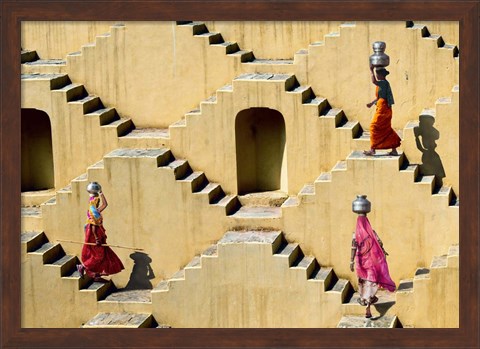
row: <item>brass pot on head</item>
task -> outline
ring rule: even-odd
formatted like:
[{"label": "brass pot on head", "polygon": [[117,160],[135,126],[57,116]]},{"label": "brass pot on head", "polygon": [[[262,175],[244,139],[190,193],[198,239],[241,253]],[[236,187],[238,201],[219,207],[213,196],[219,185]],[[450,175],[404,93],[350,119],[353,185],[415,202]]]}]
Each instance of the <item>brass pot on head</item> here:
[{"label": "brass pot on head", "polygon": [[101,185],[97,182],[90,182],[87,186],[87,192],[89,192],[91,194],[98,194],[101,190]]},{"label": "brass pot on head", "polygon": [[352,211],[360,215],[365,215],[371,211],[371,203],[367,198],[366,200],[367,195],[357,195],[357,197],[352,203]]},{"label": "brass pot on head", "polygon": [[385,52],[386,47],[386,43],[381,41],[375,41],[372,46],[374,52],[375,53],[370,56],[370,64],[377,68],[384,67],[388,66],[390,62],[389,57]]}]

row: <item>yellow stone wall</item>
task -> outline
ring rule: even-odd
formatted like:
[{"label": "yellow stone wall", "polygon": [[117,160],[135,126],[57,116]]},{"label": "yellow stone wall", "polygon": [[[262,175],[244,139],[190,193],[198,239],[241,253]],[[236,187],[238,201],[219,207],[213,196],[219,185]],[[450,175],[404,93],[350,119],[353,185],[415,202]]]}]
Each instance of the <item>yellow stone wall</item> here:
[{"label": "yellow stone wall", "polygon": [[[82,240],[88,198],[85,189],[88,180],[101,182],[109,203],[104,215],[109,243],[141,247],[151,258],[155,274],[154,285],[184,267],[193,257],[221,238],[228,229],[243,227],[268,227],[282,230],[290,241],[299,242],[306,253],[315,256],[322,266],[333,266],[338,276],[356,283],[354,274],[349,271],[350,245],[356,217],[350,210],[352,200],[359,194],[366,194],[374,206],[369,218],[390,254],[388,258],[391,274],[397,283],[428,263],[452,244],[458,243],[458,206],[448,206],[452,198],[447,190],[432,195],[432,179],[417,177],[413,167],[402,167],[402,158],[365,159],[350,151],[364,148],[365,142],[352,139],[354,122],[343,125],[335,115],[320,116],[322,108],[317,104],[306,105],[309,84],[316,97],[326,97],[331,107],[343,109],[349,121],[358,121],[366,131],[373,111],[363,106],[374,97],[368,74],[368,58],[373,40],[385,40],[391,61],[389,78],[395,95],[394,126],[405,131],[404,151],[411,164],[421,160],[410,121],[418,120],[424,108],[436,108],[435,125],[440,134],[436,148],[447,173],[444,184],[451,185],[458,196],[458,154],[450,150],[458,148],[458,88],[458,63],[449,50],[437,48],[433,39],[422,38],[418,30],[405,28],[405,22],[389,23],[328,24],[317,31],[326,33],[337,27],[339,34],[325,36],[322,43],[311,44],[317,27],[308,28],[307,43],[295,40],[306,30],[304,22],[280,28],[279,48],[271,51],[273,58],[294,58],[293,62],[241,63],[241,54],[227,55],[224,45],[209,45],[209,36],[193,37],[192,26],[150,22],[111,26],[109,35],[96,36],[95,45],[87,45],[90,40],[80,43],[81,53],[67,56],[67,73],[74,84],[84,84],[89,93],[98,95],[105,107],[114,107],[122,117],[130,117],[137,127],[169,128],[170,137],[154,140],[120,139],[117,124],[100,125],[100,115],[85,117],[85,103],[68,101],[69,95],[78,93],[78,85],[51,92],[54,77],[31,77],[22,79],[22,107],[44,110],[51,119],[56,199],[42,206],[42,227],[51,241],[58,239]],[[219,183],[227,194],[236,194],[237,187],[235,116],[251,108],[268,108],[279,111],[285,120],[285,151],[281,169],[281,188],[293,196],[282,206],[282,217],[276,220],[227,217],[225,206],[210,203],[209,193],[192,193],[192,182],[176,180],[181,164],[168,165],[161,150],[126,150],[110,153],[113,149],[169,146],[176,158],[186,158],[194,171],[204,171],[210,181]],[[54,312],[44,281],[56,278],[50,267],[43,267],[33,258],[25,257],[22,276],[27,309],[41,306]],[[95,309],[77,297],[77,290],[56,281],[55,299],[73,312],[79,307]],[[233,37],[243,27],[237,22],[224,38],[248,45],[257,45],[255,33],[264,29],[257,23],[244,26],[244,35],[238,39]],[[204,280],[229,280],[226,267],[236,259],[220,260],[205,269]],[[119,288],[126,284],[133,264],[128,251],[119,249],[118,253],[127,270],[112,278]],[[251,259],[261,263],[267,258],[261,248],[239,249],[232,248],[231,253],[243,260]],[[231,326],[281,326],[277,323],[231,317],[221,323]],[[427,297],[435,304],[444,294],[418,291],[415,302],[424,302]],[[290,285],[289,270],[279,272],[278,279],[277,289]],[[187,281],[174,298],[176,304],[196,285]],[[40,313],[33,309],[23,323],[40,326]],[[203,317],[197,308],[191,318],[213,326],[220,323]],[[21,27],[25,32],[54,29],[38,24]],[[80,255],[80,246],[63,244],[66,253]],[[248,78],[252,72],[273,73],[267,78]],[[232,275],[231,287],[245,281],[241,275]],[[437,320],[431,324],[442,326],[444,314],[435,312]],[[165,316],[174,312],[166,294]],[[219,307],[228,293],[218,289]],[[209,290],[198,287],[200,297],[210,296]],[[257,37],[270,38],[273,34],[267,30]],[[426,323],[419,317],[412,321],[413,325]],[[316,292],[312,302],[323,303]],[[210,23],[219,30],[225,23]],[[324,320],[320,319],[317,326],[329,326]],[[259,45],[259,52],[265,52],[267,46]],[[259,296],[270,290],[262,286]],[[264,280],[258,275],[258,286]]]},{"label": "yellow stone wall", "polygon": [[[42,212],[44,223],[44,230],[52,242],[58,239],[82,241],[84,237],[83,228],[86,221],[86,211],[88,207],[88,194],[85,186],[91,181],[96,181],[101,184],[109,205],[104,212],[104,225],[110,244],[141,248],[153,260],[151,264],[155,274],[155,279],[151,280],[153,285],[175,273],[179,269],[187,264],[189,260],[219,238],[227,228],[225,207],[218,205],[209,205],[208,193],[192,193],[192,182],[175,180],[174,168],[167,166],[170,152],[162,150],[129,150],[125,149],[113,152],[106,156],[102,163],[89,168],[87,175],[72,181],[71,186],[58,192],[56,203],[42,205]],[[114,276],[113,281],[120,287],[126,286],[134,261],[129,257],[133,250],[115,249],[127,270]],[[80,255],[81,246],[73,244],[63,244],[66,253]],[[164,165],[158,167],[157,163]]]},{"label": "yellow stone wall", "polygon": [[75,52],[79,50],[81,46],[94,41],[96,36],[109,32],[110,28],[116,22],[98,21],[70,21],[66,22],[52,21],[22,21],[21,26],[21,41],[22,49],[36,50],[38,55],[42,59],[64,59],[67,54]]},{"label": "yellow stone wall", "polygon": [[321,265],[334,266],[336,272],[340,277],[349,279],[353,283],[357,283],[349,268],[351,241],[356,222],[356,215],[351,212],[351,204],[357,195],[365,194],[372,203],[372,211],[368,216],[373,228],[379,234],[389,255],[387,259],[392,277],[395,282],[408,277],[419,267],[428,264],[434,255],[439,255],[453,243],[458,243],[459,206],[449,206],[448,193],[440,193],[432,195],[432,181],[425,178],[419,182],[414,182],[414,170],[410,168],[400,171],[401,158],[371,159],[353,152],[344,163],[340,163],[328,173],[322,174],[315,182],[311,192],[301,195],[298,204],[283,204],[284,230],[289,241],[301,242],[305,253],[315,255]]},{"label": "yellow stone wall", "polygon": [[324,35],[339,31],[339,25],[344,22],[334,21],[325,22],[315,21],[294,21],[288,22],[274,21],[205,21],[206,24],[210,31],[221,33],[226,41],[236,41],[242,49],[253,50],[256,58],[263,59],[293,59],[294,53],[307,47],[311,43],[323,40]]},{"label": "yellow stone wall", "polygon": [[430,267],[430,271],[426,276],[418,275],[413,278],[413,288],[396,294],[397,313],[404,326],[413,326],[417,328],[429,328],[433,327],[454,328],[459,328],[459,264],[458,245],[450,247],[448,255],[444,255],[439,259],[446,259],[444,265],[439,266],[434,264],[435,260]]},{"label": "yellow stone wall", "polygon": [[[340,292],[325,292],[325,281],[307,279],[306,269],[294,267],[290,268],[291,264],[287,255],[273,254],[277,249],[281,241],[278,237],[272,242],[264,241],[264,235],[276,236],[275,233],[263,232],[245,242],[220,240],[217,252],[213,255],[202,255],[196,266],[186,266],[183,277],[168,281],[168,287],[152,290],[152,300],[155,317],[160,318],[173,327],[243,327],[250,328],[265,327],[284,328],[313,327],[335,327],[341,317],[341,309],[342,297]],[[238,233],[232,232],[230,234],[252,235],[250,232]]]}]

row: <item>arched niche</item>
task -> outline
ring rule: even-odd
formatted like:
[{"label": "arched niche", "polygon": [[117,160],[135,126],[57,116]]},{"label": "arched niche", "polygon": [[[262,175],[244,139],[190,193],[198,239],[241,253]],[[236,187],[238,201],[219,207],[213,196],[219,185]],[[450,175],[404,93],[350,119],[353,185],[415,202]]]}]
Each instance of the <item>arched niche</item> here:
[{"label": "arched niche", "polygon": [[285,122],[283,116],[279,111],[267,108],[251,108],[240,111],[237,115],[235,121],[236,158],[237,174],[237,184],[238,194],[242,195],[250,193],[280,190],[287,192],[286,139]]},{"label": "arched niche", "polygon": [[51,125],[49,116],[43,111],[35,109],[21,109],[21,186],[22,192],[43,190],[47,189],[54,188],[54,172],[53,161],[52,138]]}]

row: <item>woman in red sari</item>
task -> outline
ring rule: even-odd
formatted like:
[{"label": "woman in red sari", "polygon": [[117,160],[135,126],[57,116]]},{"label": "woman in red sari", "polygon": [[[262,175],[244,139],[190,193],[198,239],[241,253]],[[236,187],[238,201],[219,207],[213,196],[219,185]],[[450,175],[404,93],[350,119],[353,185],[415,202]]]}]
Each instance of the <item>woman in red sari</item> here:
[{"label": "woman in red sari", "polygon": [[83,264],[77,265],[77,269],[82,277],[86,274],[95,279],[93,280],[102,282],[106,280],[100,277],[118,273],[125,268],[121,261],[111,248],[107,246],[103,246],[106,242],[107,237],[103,225],[103,219],[101,212],[109,205],[103,193],[103,192],[90,191],[89,206],[87,213],[87,222],[85,226],[85,243],[95,243],[95,245],[84,244],[81,256]]},{"label": "woman in red sari", "polygon": [[375,104],[376,106],[376,110],[370,126],[370,150],[364,152],[364,154],[370,156],[375,155],[376,149],[393,149],[387,154],[395,156],[399,154],[396,148],[400,146],[401,140],[397,133],[391,128],[392,112],[392,106],[394,102],[393,96],[390,85],[386,78],[389,73],[385,68],[376,68],[376,78],[373,69],[372,64],[370,67],[372,83],[376,85],[376,99],[366,105],[369,108]]},{"label": "woman in red sari", "polygon": [[372,228],[368,219],[365,214],[360,214],[357,219],[357,223],[352,242],[352,249],[350,267],[352,273],[355,269],[358,279],[358,290],[360,295],[359,304],[366,306],[366,318],[371,318],[372,316],[370,309],[370,305],[376,303],[378,300],[376,293],[379,287],[386,289],[391,292],[395,291],[396,287],[390,276],[386,258],[387,254],[383,248],[383,243]]}]

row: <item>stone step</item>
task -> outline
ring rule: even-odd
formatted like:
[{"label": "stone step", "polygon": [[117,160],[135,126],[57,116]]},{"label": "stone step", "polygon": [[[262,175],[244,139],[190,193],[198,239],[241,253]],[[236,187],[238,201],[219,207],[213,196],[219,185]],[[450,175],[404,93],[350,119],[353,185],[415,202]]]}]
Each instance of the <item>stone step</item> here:
[{"label": "stone step", "polygon": [[192,172],[188,162],[186,160],[176,159],[166,165],[166,167],[167,167],[173,170],[174,176],[176,180],[183,178],[184,178]]},{"label": "stone step", "polygon": [[316,282],[323,282],[324,284],[324,291],[326,291],[332,288],[332,282],[337,279],[336,275],[334,274],[333,269],[332,267],[322,267],[317,265],[317,266],[312,273],[310,277],[309,281]]},{"label": "stone step", "polygon": [[309,279],[312,274],[316,268],[318,264],[315,258],[311,256],[304,256],[302,252],[297,258],[291,266],[290,268],[292,269],[296,269],[301,270],[305,272],[306,279]]},{"label": "stone step", "polygon": [[196,195],[202,195],[202,194],[207,196],[209,204],[215,203],[225,196],[225,194],[222,189],[220,185],[216,183],[208,183],[204,188],[196,192],[193,193]]},{"label": "stone step", "polygon": [[21,50],[21,63],[34,62],[40,59],[36,51],[34,50]]},{"label": "stone step", "polygon": [[237,196],[235,195],[229,194],[231,195],[227,195],[214,204],[214,205],[219,206],[224,208],[227,216],[230,216],[234,214],[240,209],[241,205],[239,201]]},{"label": "stone step", "polygon": [[238,231],[227,231],[224,235],[218,242],[219,245],[225,244],[248,243],[259,243],[272,244],[274,249],[274,250],[278,249],[281,243],[282,237],[282,232],[278,231],[267,231],[245,230]]},{"label": "stone step", "polygon": [[447,255],[444,255],[440,256],[434,256],[432,262],[430,266],[430,269],[434,269],[445,268],[447,267],[448,263]]},{"label": "stone step", "polygon": [[37,206],[30,206],[28,207],[21,207],[21,216],[23,217],[38,218],[42,218],[42,214],[41,207]]},{"label": "stone step", "polygon": [[125,289],[117,290],[109,294],[105,299],[100,302],[105,303],[110,302],[131,303],[152,303],[151,290],[149,289],[131,290]]},{"label": "stone step", "polygon": [[30,252],[28,254],[41,256],[44,265],[45,264],[50,264],[64,256],[65,254],[60,244],[49,242],[44,242],[41,246],[34,250]]},{"label": "stone step", "polygon": [[109,128],[115,128],[117,132],[117,137],[121,137],[126,134],[127,134],[132,130],[135,128],[135,127],[132,120],[130,119],[125,119],[121,118],[121,119],[116,120],[108,124],[102,125],[102,127]]},{"label": "stone step", "polygon": [[45,189],[47,190],[30,191],[21,193],[21,201],[22,207],[40,206],[43,203],[47,201],[54,196],[55,196],[55,189]]},{"label": "stone step", "polygon": [[180,182],[186,183],[189,185],[192,192],[193,193],[197,192],[201,190],[207,186],[208,182],[207,178],[203,172],[202,172],[197,171],[190,174],[189,174],[184,178],[177,180]]},{"label": "stone step", "polygon": [[430,269],[426,268],[418,268],[415,273],[414,278],[414,280],[429,279],[430,279]]},{"label": "stone step", "polygon": [[67,74],[44,73],[40,74],[41,73],[33,73],[29,74],[21,74],[21,81],[45,81],[49,83],[51,91],[52,90],[58,89],[72,83],[71,82]]},{"label": "stone step", "polygon": [[281,207],[275,207],[253,206],[241,206],[236,212],[231,215],[231,217],[242,219],[281,219],[282,215]]},{"label": "stone step", "polygon": [[39,60],[28,62],[22,62],[21,69],[21,74],[42,73],[52,73],[59,74],[67,72],[67,68],[66,61],[61,59],[49,59],[45,60],[37,59]]},{"label": "stone step", "polygon": [[238,83],[247,82],[251,82],[274,83],[280,83],[285,84],[285,91],[291,91],[296,85],[296,79],[294,75],[288,74],[283,74],[261,73],[247,73],[239,75],[233,81],[234,86]]},{"label": "stone step", "polygon": [[337,327],[338,328],[393,328],[397,327],[397,317],[393,316],[373,317],[368,319],[363,316],[346,315],[342,317]]},{"label": "stone step", "polygon": [[115,287],[111,281],[103,282],[92,281],[90,280],[84,288],[80,289],[81,294],[82,293],[94,293],[96,297],[96,300],[99,301],[104,299],[111,293],[115,290]]},{"label": "stone step", "polygon": [[457,244],[455,245],[453,245],[449,247],[448,254],[449,258],[451,256],[459,256],[459,245]]},{"label": "stone step", "polygon": [[71,275],[71,274],[75,269],[76,271],[76,266],[79,262],[76,256],[69,255],[65,255],[60,258],[50,263],[45,264],[45,266],[54,267],[59,269],[60,276],[62,277],[67,275]]},{"label": "stone step", "polygon": [[234,53],[239,51],[240,49],[237,43],[235,42],[221,42],[223,43],[211,44],[210,45],[210,46],[224,48],[225,52],[225,54],[229,54]]},{"label": "stone step", "polygon": [[242,206],[255,206],[260,207],[258,206],[271,207],[279,207],[288,199],[288,194],[279,190],[274,191],[270,191],[251,193],[246,194],[237,196]]},{"label": "stone step", "polygon": [[404,279],[406,280],[401,280],[397,288],[396,293],[406,293],[413,292],[413,279]]},{"label": "stone step", "polygon": [[254,59],[252,61],[248,62],[248,64],[269,65],[267,64],[276,65],[293,65],[294,61],[291,59]]},{"label": "stone step", "polygon": [[115,109],[116,108],[101,108],[84,114],[87,117],[92,117],[99,118],[100,126],[103,126],[108,125],[115,121],[120,119]]},{"label": "stone step", "polygon": [[246,63],[250,62],[255,59],[254,55],[252,51],[243,50],[239,50],[239,51],[232,53],[226,55],[233,57],[237,57],[240,58],[240,62],[242,63]]},{"label": "stone step", "polygon": [[284,241],[282,245],[279,248],[274,254],[274,256],[275,256],[287,259],[289,268],[291,266],[297,258],[301,252],[300,248],[298,243],[288,243]]},{"label": "stone step", "polygon": [[21,235],[21,244],[25,246],[25,252],[31,252],[38,249],[45,243],[48,241],[44,233],[43,232],[29,231],[27,232],[22,232]]},{"label": "stone step", "polygon": [[98,313],[95,317],[91,319],[82,326],[84,328],[142,328],[157,327],[158,325],[151,314],[141,314],[122,312],[124,313]]},{"label": "stone step", "polygon": [[83,85],[79,84],[72,84],[74,83],[52,90],[52,92],[56,92],[60,93],[65,94],[67,102],[69,102],[82,99],[88,96],[88,94]]},{"label": "stone step", "polygon": [[299,198],[295,196],[291,196],[287,198],[281,206],[283,208],[294,207],[299,206],[300,202]]},{"label": "stone step", "polygon": [[201,257],[217,257],[218,255],[218,246],[219,245],[216,244],[212,245],[202,252]]},{"label": "stone step", "polygon": [[[386,315],[386,312],[393,313],[396,300],[395,293],[380,289],[376,294],[378,300],[371,308],[372,315],[376,317],[382,314]],[[346,302],[342,304],[342,311],[343,315],[365,315],[365,306],[359,304],[358,301],[360,297],[359,292],[354,292],[351,296]]]},{"label": "stone step", "polygon": [[220,33],[216,33],[206,32],[207,33],[196,34],[193,36],[197,37],[204,38],[208,40],[209,44],[216,44],[223,43],[224,41],[222,36]]},{"label": "stone step", "polygon": [[169,129],[149,128],[135,128],[128,133],[122,136],[122,138],[130,138],[141,139],[146,138],[165,139],[169,139],[170,137]]},{"label": "stone step", "polygon": [[350,293],[351,293],[352,287],[349,281],[345,279],[338,279],[334,285],[333,283],[333,278],[331,283],[334,286],[330,289],[326,291],[329,293],[335,293],[339,294],[341,299],[342,303],[346,300]]},{"label": "stone step", "polygon": [[99,97],[97,96],[92,95],[88,95],[83,98],[69,102],[69,104],[74,105],[81,105],[83,109],[83,114],[88,114],[96,111],[104,107]]}]

